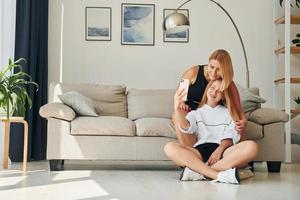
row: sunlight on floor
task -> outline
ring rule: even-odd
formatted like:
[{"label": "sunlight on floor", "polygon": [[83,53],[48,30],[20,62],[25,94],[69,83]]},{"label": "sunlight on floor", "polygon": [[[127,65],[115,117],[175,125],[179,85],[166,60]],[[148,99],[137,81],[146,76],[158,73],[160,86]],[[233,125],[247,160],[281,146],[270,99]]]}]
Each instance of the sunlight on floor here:
[{"label": "sunlight on floor", "polygon": [[35,194],[35,199],[58,199],[71,200],[88,198],[92,198],[104,196],[109,195],[105,189],[104,189],[97,183],[93,180],[85,180],[83,181],[76,181],[60,183],[50,184],[45,185],[41,186],[36,186],[21,188],[12,189],[1,191],[0,192],[1,199],[7,197],[5,198],[9,198],[13,196],[19,199],[26,199],[27,194]]},{"label": "sunlight on floor", "polygon": [[9,186],[17,185],[19,183],[25,178],[27,177],[25,176],[21,177],[8,177],[0,178],[0,187]]},{"label": "sunlight on floor", "polygon": [[54,178],[53,176],[52,181],[58,181],[71,179],[86,178],[91,177],[91,171],[78,171],[75,173],[72,171],[64,171],[64,173],[57,172],[53,172]]}]

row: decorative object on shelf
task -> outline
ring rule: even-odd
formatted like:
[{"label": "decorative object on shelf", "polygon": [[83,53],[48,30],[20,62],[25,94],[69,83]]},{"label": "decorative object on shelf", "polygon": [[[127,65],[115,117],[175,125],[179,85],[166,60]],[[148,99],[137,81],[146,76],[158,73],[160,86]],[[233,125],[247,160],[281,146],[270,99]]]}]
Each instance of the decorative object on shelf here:
[{"label": "decorative object on shelf", "polygon": [[292,40],[292,43],[296,45],[298,48],[300,45],[300,33],[298,33],[297,35],[296,33],[296,38]]},{"label": "decorative object on shelf", "polygon": [[[22,58],[15,61],[9,58],[8,66],[4,68],[4,69],[0,71],[0,106],[5,112],[2,117],[6,117],[8,119],[13,113],[17,113],[19,117],[20,116],[24,116],[25,112],[25,106],[27,103],[31,109],[32,102],[26,90],[26,87],[31,84],[36,85],[38,92],[38,87],[37,83],[33,82],[31,76],[23,72],[20,62],[26,60]],[[14,69],[19,69],[19,72],[13,73]]]},{"label": "decorative object on shelf", "polygon": [[85,11],[85,15],[86,19],[85,20],[86,24],[85,29],[86,40],[89,41],[111,41],[111,32],[112,28],[111,23],[111,8],[109,7],[86,7]]},{"label": "decorative object on shelf", "polygon": [[121,8],[121,18],[122,16],[121,25],[121,45],[143,45],[154,46],[154,33],[155,29],[154,25],[155,19],[155,4],[136,4],[122,3]]},{"label": "decorative object on shelf", "polygon": [[296,104],[296,108],[299,109],[300,109],[300,96],[296,97],[295,96],[294,100]]},{"label": "decorative object on shelf", "polygon": [[[186,43],[189,41],[189,29],[176,33],[168,33],[164,32],[164,36],[163,41],[166,42]],[[176,9],[164,9],[163,12],[163,19],[165,19],[165,17],[176,11]],[[189,17],[189,10],[187,9],[179,9],[181,10],[177,10],[177,12],[182,14],[186,16],[187,20]]]},{"label": "decorative object on shelf", "polygon": [[[295,0],[295,4],[297,8],[298,7],[299,9],[300,5],[300,0]],[[282,6],[283,0],[279,0],[279,3],[282,8]],[[293,7],[293,5],[291,2],[291,7]]]},{"label": "decorative object on shelf", "polygon": [[[175,11],[166,17],[163,22],[163,30],[167,33],[177,33],[188,29],[190,25],[189,19],[183,14],[178,12],[178,11],[182,6],[191,1],[192,0],[188,0],[183,3],[176,9],[174,9]],[[240,41],[242,48],[244,56],[246,67],[246,85],[248,89],[250,87],[249,72],[248,60],[247,57],[246,52],[242,38],[238,29],[234,21],[226,9],[217,2],[213,0],[208,0],[215,4],[224,11],[224,12],[228,17],[232,23],[235,29]]]}]

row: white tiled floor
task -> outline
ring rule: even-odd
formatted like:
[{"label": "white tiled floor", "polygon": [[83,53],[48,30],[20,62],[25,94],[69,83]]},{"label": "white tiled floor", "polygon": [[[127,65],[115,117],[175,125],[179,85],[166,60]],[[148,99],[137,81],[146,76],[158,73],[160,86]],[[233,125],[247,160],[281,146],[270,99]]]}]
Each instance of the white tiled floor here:
[{"label": "white tiled floor", "polygon": [[21,170],[21,164],[13,164],[10,170],[6,171],[0,171],[0,199],[8,199],[12,200],[19,199],[40,199],[38,200],[55,199],[72,200],[77,199],[98,200],[154,200],[158,199],[169,200],[181,200],[205,199],[232,200],[236,199],[251,200],[256,199],[281,200],[300,199],[300,163],[296,164],[283,164],[281,173],[267,173],[265,163],[258,163],[255,165],[256,171],[255,177],[247,180],[242,181],[241,185],[236,185],[213,183],[207,181],[187,182],[181,182],[178,180],[179,170],[163,169],[148,170],[144,165],[142,170],[134,169],[139,167],[129,167],[120,166],[110,170],[111,165],[104,165],[100,167],[94,163],[82,163],[78,164],[66,162],[66,170],[58,172],[49,172],[47,161],[30,162],[28,174],[23,174]]}]

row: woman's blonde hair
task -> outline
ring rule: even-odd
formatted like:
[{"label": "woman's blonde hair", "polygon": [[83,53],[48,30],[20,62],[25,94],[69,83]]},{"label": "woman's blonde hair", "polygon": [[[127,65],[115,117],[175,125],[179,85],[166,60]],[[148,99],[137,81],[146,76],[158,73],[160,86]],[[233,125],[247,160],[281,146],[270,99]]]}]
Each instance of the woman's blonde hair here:
[{"label": "woman's blonde hair", "polygon": [[233,75],[234,75],[232,63],[230,55],[226,50],[222,49],[217,49],[219,50],[215,50],[211,55],[210,54],[209,61],[213,60],[217,60],[219,62],[220,66],[220,74],[222,79],[221,90],[222,91],[226,90],[229,86],[233,79]]},{"label": "woman's blonde hair", "polygon": [[[229,91],[227,87],[223,92],[223,101],[226,105],[227,108],[233,120],[235,121],[239,120],[239,117],[234,105],[233,106],[233,101],[231,97],[231,95],[229,95]],[[202,98],[199,104],[199,107],[202,107],[207,101],[207,92],[208,90],[215,81],[221,81],[222,83],[222,79],[218,79],[216,80],[210,81],[207,85],[202,97]],[[225,99],[225,102],[224,101]]]}]

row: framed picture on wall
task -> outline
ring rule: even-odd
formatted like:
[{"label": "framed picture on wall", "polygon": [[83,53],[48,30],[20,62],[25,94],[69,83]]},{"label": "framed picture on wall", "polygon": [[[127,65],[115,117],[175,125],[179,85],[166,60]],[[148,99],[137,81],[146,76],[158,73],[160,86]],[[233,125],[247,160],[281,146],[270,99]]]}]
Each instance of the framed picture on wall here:
[{"label": "framed picture on wall", "polygon": [[[170,42],[185,43],[189,42],[189,30],[186,30],[181,32],[173,34],[168,34],[164,32],[163,37],[164,37],[163,40],[165,42]],[[165,17],[174,12],[177,9],[164,9],[163,12],[163,19],[165,19]],[[189,10],[187,9],[179,9],[177,12],[184,14],[188,19],[189,17]]]},{"label": "framed picture on wall", "polygon": [[86,40],[89,41],[111,41],[111,29],[112,31],[111,24],[111,8],[109,7],[86,7],[85,12],[86,16],[85,14],[86,20],[85,18],[86,23],[85,30]]},{"label": "framed picture on wall", "polygon": [[155,18],[155,4],[136,4],[122,3],[121,8],[121,45],[145,45],[154,46]]}]

